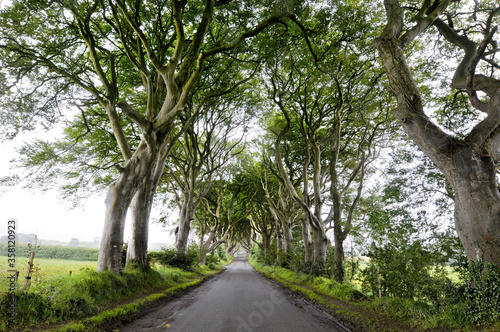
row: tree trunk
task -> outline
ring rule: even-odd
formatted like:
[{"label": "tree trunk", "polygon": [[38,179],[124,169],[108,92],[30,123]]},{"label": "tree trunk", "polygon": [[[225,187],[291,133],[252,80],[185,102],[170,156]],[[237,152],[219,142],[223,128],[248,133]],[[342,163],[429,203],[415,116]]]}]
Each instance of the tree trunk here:
[{"label": "tree trunk", "polygon": [[194,216],[193,198],[190,194],[184,196],[184,201],[182,205],[181,212],[179,218],[179,225],[176,234],[175,249],[179,252],[187,252],[188,243],[188,239],[190,231],[191,222]]},{"label": "tree trunk", "polygon": [[450,182],[455,194],[455,224],[457,233],[464,247],[467,257],[473,261],[482,261],[486,264],[491,263],[500,267],[500,196],[496,182],[496,166],[492,159],[487,156],[480,156],[469,150],[467,154],[460,154],[459,158],[455,155],[455,163],[460,166]]},{"label": "tree trunk", "polygon": [[149,169],[149,173],[142,178],[135,195],[131,203],[131,216],[132,221],[131,238],[128,244],[127,253],[126,266],[136,267],[142,269],[147,269],[149,265],[147,257],[149,221],[154,195],[165,166],[165,158],[160,156],[156,161],[151,155],[151,165]]},{"label": "tree trunk", "polygon": [[200,256],[199,265],[206,265],[206,257],[208,252],[203,248],[202,248],[200,252]]},{"label": "tree trunk", "polygon": [[147,172],[148,166],[146,161],[151,158],[151,154],[145,143],[142,141],[137,150],[121,172],[118,179],[109,187],[105,202],[106,206],[104,227],[98,259],[97,267],[97,271],[111,271],[117,273],[121,272],[122,268],[121,261],[123,245],[125,220],[128,208],[137,190],[137,188],[141,180]]},{"label": "tree trunk", "polygon": [[326,253],[328,244],[328,240],[325,233],[323,229],[319,229],[313,226],[313,241],[314,251],[313,249],[314,256],[313,260],[315,264],[317,264],[321,269],[325,269],[326,259]]},{"label": "tree trunk", "polygon": [[275,218],[276,232],[275,231],[277,246],[277,250],[278,252],[282,252],[284,251],[283,238],[282,233],[281,224],[279,220]]},{"label": "tree trunk", "polygon": [[236,243],[231,243],[227,246],[226,251],[226,256],[228,256],[228,257],[233,254],[233,251],[236,247]]},{"label": "tree trunk", "polygon": [[310,224],[307,216],[305,214],[302,220],[302,234],[304,246],[304,261],[307,262],[312,262],[313,260],[313,249],[311,236],[310,231]]},{"label": "tree trunk", "polygon": [[127,187],[125,183],[129,179],[125,176],[120,176],[118,180],[109,187],[105,202],[106,206],[105,215],[105,223],[102,235],[96,271],[111,271],[117,273],[121,272],[122,268],[121,261],[123,245],[125,220],[128,207],[132,198],[132,194],[129,190],[125,189]]},{"label": "tree trunk", "polygon": [[206,241],[201,243],[200,252],[200,265],[205,265],[206,263],[206,257],[208,252],[218,247],[212,248],[211,249],[211,245],[214,239],[215,239],[216,233],[215,229],[211,229],[207,240]]},{"label": "tree trunk", "polygon": [[142,185],[132,200],[131,207],[132,226],[131,229],[131,238],[128,244],[126,262],[126,267],[146,269],[148,265],[147,256],[148,236],[149,220],[152,198],[150,200],[148,197],[149,188],[142,188]]},{"label": "tree trunk", "polygon": [[264,233],[261,234],[262,238],[262,246],[261,246],[263,253],[265,261],[268,263],[269,249],[270,244],[270,240],[268,234],[264,232]]},{"label": "tree trunk", "polygon": [[339,225],[339,227],[334,227],[334,231],[335,235],[334,238],[334,258],[335,262],[334,271],[334,279],[341,284],[344,280],[345,273],[344,266],[344,261],[345,257],[344,252],[343,243],[345,239],[343,235],[341,230]]},{"label": "tree trunk", "polygon": [[282,222],[283,242],[284,248],[283,248],[285,253],[288,254],[292,253],[293,249],[293,245],[292,238],[293,240],[292,231],[290,225],[290,219],[287,215],[287,218]]}]

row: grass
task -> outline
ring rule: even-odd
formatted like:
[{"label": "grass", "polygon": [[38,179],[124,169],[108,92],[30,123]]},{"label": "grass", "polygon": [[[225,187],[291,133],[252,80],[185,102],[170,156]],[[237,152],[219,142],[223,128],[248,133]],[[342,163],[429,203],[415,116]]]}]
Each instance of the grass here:
[{"label": "grass", "polygon": [[[35,285],[48,277],[51,278],[57,276],[69,276],[70,271],[72,271],[72,276],[76,276],[86,270],[95,270],[97,263],[96,261],[82,261],[70,260],[54,259],[36,258],[35,256],[32,277],[32,284]],[[8,275],[8,257],[6,256],[0,256],[0,274],[3,278],[0,278],[0,293],[7,291],[8,285],[8,279],[3,277]],[[24,278],[26,275],[28,267],[28,259],[24,257],[22,258],[16,258],[16,264],[15,269],[20,271],[18,286],[22,288],[24,284]]]}]

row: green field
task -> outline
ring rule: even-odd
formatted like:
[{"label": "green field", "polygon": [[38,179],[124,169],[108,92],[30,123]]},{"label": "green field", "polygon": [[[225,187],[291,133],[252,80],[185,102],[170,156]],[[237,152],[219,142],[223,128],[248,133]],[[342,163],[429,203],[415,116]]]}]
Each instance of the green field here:
[{"label": "green field", "polygon": [[[61,275],[69,275],[71,270],[73,276],[77,277],[78,274],[83,270],[88,269],[95,270],[97,263],[96,261],[81,261],[56,259],[36,258],[35,256],[32,278],[32,282],[35,283],[48,277],[53,277]],[[8,282],[7,278],[8,274],[8,258],[5,256],[0,256],[0,292],[7,291],[8,286]],[[24,257],[22,258],[16,258],[16,264],[15,269],[20,271],[18,285],[18,287],[23,287],[24,283],[24,279],[26,275],[28,267],[28,259]]]}]

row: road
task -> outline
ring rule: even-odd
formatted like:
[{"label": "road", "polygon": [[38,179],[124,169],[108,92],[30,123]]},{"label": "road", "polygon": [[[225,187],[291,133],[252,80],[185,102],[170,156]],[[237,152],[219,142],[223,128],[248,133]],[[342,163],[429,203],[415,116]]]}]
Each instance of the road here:
[{"label": "road", "polygon": [[339,328],[334,318],[299,297],[288,294],[279,286],[270,282],[255,271],[251,265],[243,258],[239,257],[227,266],[227,270],[176,300],[169,303],[164,306],[127,326],[119,329],[122,331],[162,331],[195,332],[199,331],[208,332],[256,332],[262,331],[269,332],[296,332],[349,331]]}]

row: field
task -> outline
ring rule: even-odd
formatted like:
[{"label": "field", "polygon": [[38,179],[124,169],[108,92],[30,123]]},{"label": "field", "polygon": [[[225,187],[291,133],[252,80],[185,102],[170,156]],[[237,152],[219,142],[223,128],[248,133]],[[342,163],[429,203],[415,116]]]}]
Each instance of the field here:
[{"label": "field", "polygon": [[[97,263],[96,261],[80,261],[70,260],[54,259],[36,258],[35,256],[32,277],[32,282],[35,283],[48,277],[54,277],[60,275],[69,275],[70,271],[72,272],[72,276],[77,276],[81,271],[86,269],[95,270]],[[5,256],[0,256],[0,292],[7,292],[8,284],[7,278],[9,269],[7,263],[9,259]],[[21,258],[17,257],[16,260],[16,270],[20,271],[18,285],[18,287],[23,287],[24,283],[24,279],[26,275],[28,266],[28,259],[25,257]]]}]

